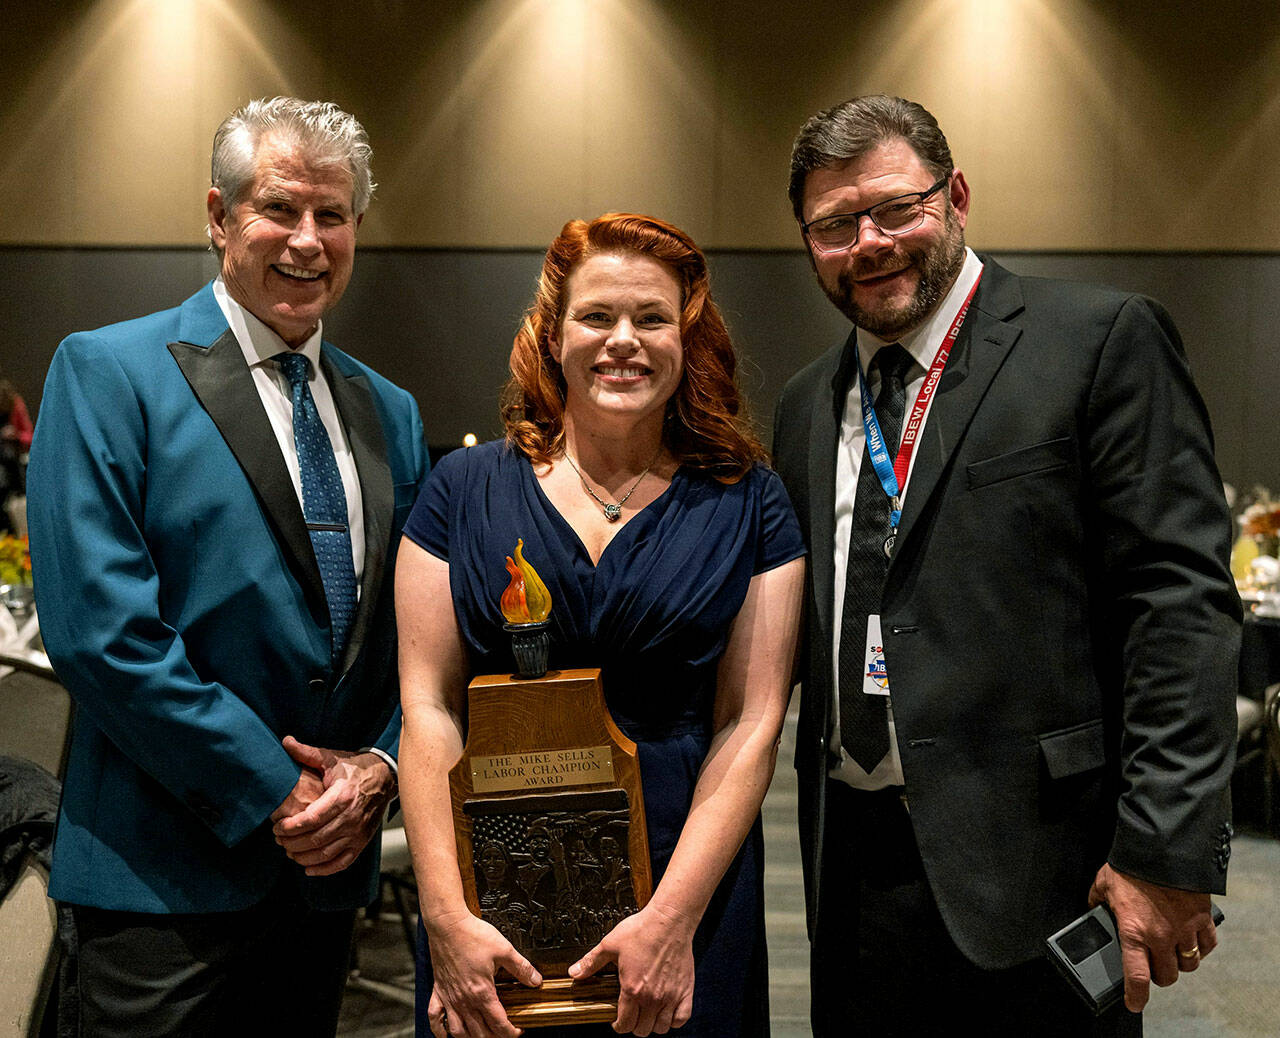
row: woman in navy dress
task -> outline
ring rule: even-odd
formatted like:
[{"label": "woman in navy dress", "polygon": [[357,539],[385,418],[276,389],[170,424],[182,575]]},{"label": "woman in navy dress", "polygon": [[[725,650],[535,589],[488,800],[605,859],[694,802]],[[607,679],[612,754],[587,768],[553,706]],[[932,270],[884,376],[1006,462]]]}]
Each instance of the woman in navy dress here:
[{"label": "woman in navy dress", "polygon": [[[459,878],[447,774],[462,752],[467,682],[473,675],[514,669],[498,601],[509,580],[504,561],[518,540],[553,597],[551,667],[601,667],[607,704],[620,729],[637,742],[655,887],[647,906],[619,921],[569,972],[583,978],[616,961],[622,993],[614,1029],[633,1034],[747,1035],[768,1033],[759,808],[772,774],[787,699],[800,617],[804,551],[791,503],[740,412],[732,345],[710,295],[704,257],[682,231],[650,217],[611,214],[567,224],[547,253],[536,298],[515,340],[504,404],[505,440],[455,452],[437,466],[407,525],[396,568],[404,727],[399,758],[401,794],[420,892],[419,1034],[515,1036],[493,989],[498,966],[530,986],[541,982],[536,970],[496,928],[467,911]],[[604,1024],[564,1029],[565,1034],[615,1033]]]}]

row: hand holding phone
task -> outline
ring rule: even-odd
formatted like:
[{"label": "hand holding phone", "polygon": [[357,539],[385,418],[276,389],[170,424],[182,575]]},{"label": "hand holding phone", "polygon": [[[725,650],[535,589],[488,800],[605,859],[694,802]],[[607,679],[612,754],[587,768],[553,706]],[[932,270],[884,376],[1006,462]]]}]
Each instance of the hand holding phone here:
[{"label": "hand holding phone", "polygon": [[[1124,976],[1120,944],[1113,915],[1105,905],[1098,905],[1047,939],[1047,954],[1061,972],[1096,1014],[1101,1014],[1122,998],[1124,990]],[[1211,904],[1211,914],[1215,927],[1222,924],[1224,915],[1216,904]]]}]

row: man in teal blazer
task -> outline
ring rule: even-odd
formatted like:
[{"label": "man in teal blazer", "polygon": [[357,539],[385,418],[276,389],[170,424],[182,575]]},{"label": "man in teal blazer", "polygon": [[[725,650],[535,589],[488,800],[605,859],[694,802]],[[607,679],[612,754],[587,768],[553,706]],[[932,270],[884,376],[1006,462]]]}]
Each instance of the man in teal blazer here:
[{"label": "man in teal blazer", "polygon": [[[376,896],[379,820],[394,792],[399,723],[392,570],[401,527],[429,467],[420,416],[411,396],[321,338],[320,317],[342,294],[351,273],[356,229],[372,190],[367,139],[357,120],[331,105],[279,98],[250,104],[229,117],[215,137],[209,235],[221,259],[221,275],[177,308],[65,339],[49,368],[30,465],[30,534],[45,648],[79,707],[55,847],[50,894],[72,905],[80,938],[82,1029],[90,1034],[213,1034],[245,1029],[324,1035],[335,1029],[354,910]],[[304,510],[293,392],[279,355],[305,355],[308,397],[323,423],[347,508],[354,610],[339,638]]]}]

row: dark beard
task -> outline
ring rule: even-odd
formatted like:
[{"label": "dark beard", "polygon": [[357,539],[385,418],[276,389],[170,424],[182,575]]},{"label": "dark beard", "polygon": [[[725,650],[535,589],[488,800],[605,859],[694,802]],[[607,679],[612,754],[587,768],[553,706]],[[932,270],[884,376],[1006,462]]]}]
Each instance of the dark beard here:
[{"label": "dark beard", "polygon": [[[930,250],[922,255],[910,256],[920,276],[915,293],[905,306],[873,313],[863,309],[854,302],[854,276],[863,277],[876,272],[872,265],[851,268],[841,272],[836,288],[822,286],[830,301],[857,326],[886,341],[893,341],[915,328],[930,314],[953,284],[964,262],[965,252],[963,231],[955,217],[954,210],[948,206],[945,218],[945,233]],[[891,271],[900,263],[900,255],[896,253],[880,264]]]}]

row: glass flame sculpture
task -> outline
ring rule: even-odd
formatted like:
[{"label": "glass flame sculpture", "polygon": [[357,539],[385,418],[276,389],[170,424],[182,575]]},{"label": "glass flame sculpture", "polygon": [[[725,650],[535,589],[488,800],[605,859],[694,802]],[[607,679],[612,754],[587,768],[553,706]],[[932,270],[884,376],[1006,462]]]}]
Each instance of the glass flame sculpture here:
[{"label": "glass flame sculpture", "polygon": [[533,567],[523,556],[523,539],[518,539],[513,558],[507,555],[505,565],[512,579],[500,599],[501,611],[509,624],[539,623],[546,620],[551,610],[551,597],[545,585]]},{"label": "glass flame sculpture", "polygon": [[506,556],[505,565],[511,579],[500,599],[500,607],[506,622],[505,629],[512,635],[512,645],[519,676],[526,678],[540,677],[546,672],[550,643],[548,616],[551,610],[551,597],[546,586],[536,571],[523,556],[523,540],[519,539],[513,556]]}]

